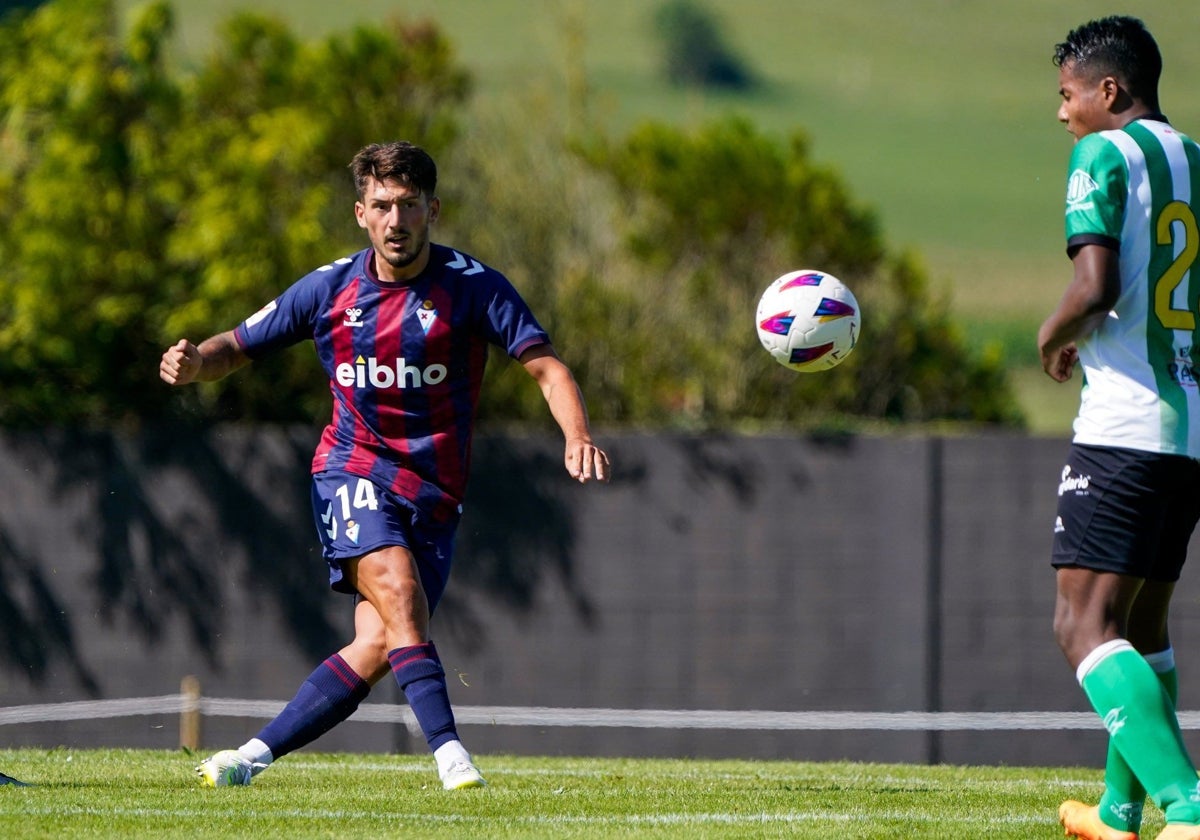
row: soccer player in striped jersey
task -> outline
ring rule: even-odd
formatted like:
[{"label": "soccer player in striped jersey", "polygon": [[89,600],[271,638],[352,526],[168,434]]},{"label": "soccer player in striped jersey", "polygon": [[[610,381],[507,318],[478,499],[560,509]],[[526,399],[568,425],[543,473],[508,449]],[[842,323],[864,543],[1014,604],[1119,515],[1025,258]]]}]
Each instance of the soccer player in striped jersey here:
[{"label": "soccer player in striped jersey", "polygon": [[1166,825],[1158,840],[1200,840],[1200,787],[1177,722],[1175,659],[1168,632],[1168,607],[1200,512],[1200,409],[1194,358],[1200,285],[1198,214],[1200,207],[1200,147],[1171,126],[1159,111],[1158,84],[1162,63],[1157,44],[1139,19],[1111,16],[1079,26],[1056,48],[1061,100],[1058,116],[1076,140],[1070,161],[1065,212],[1067,249],[1074,275],[1057,307],[1040,328],[1038,340],[1044,370],[1057,381],[1067,381],[1076,365],[1083,367],[1083,387],[1073,440],[1060,478],[1052,557],[1057,583],[1055,637],[1110,736],[1103,795],[1097,807],[1067,800],[1058,812],[1067,835],[1090,840],[1137,840],[1146,795],[1165,812]]},{"label": "soccer player in striped jersey", "polygon": [[364,147],[350,164],[358,197],[354,212],[370,243],[366,249],[311,272],[241,324],[195,345],[183,339],[163,353],[159,375],[170,385],[215,380],[264,355],[310,339],[329,380],[334,412],[320,439],[312,465],[314,514],[333,589],[355,595],[355,638],[311,673],[287,707],[242,748],[218,752],[197,767],[202,783],[212,786],[246,784],[272,761],[308,743],[351,715],[377,680],[391,673],[403,691],[433,753],[444,788],[451,790],[484,785],[483,778],[457,734],[443,667],[429,635],[429,620],[446,586],[466,482],[474,417],[489,345],[498,345],[521,364],[539,386],[565,438],[564,466],[580,482],[609,480],[609,458],[592,440],[584,401],[576,382],[523,300],[503,275],[462,252],[430,242],[430,229],[439,214],[436,164],[425,151],[404,141]]}]

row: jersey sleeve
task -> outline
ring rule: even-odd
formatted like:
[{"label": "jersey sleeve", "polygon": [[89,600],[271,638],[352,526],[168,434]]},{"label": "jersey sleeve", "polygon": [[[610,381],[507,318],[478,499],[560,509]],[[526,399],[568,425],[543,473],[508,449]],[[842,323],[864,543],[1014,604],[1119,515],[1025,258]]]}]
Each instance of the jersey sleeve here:
[{"label": "jersey sleeve", "polygon": [[279,296],[242,322],[233,331],[243,351],[252,359],[257,359],[283,348],[313,337],[315,322],[323,297],[324,285],[314,272],[298,281]]},{"label": "jersey sleeve", "polygon": [[504,349],[514,360],[531,347],[550,343],[549,336],[537,321],[527,304],[507,279],[498,273],[493,273],[487,295],[487,302],[483,328],[488,340]]},{"label": "jersey sleeve", "polygon": [[1069,166],[1065,212],[1065,228],[1068,254],[1073,255],[1078,248],[1087,244],[1099,244],[1119,250],[1128,190],[1128,170],[1124,157],[1116,146],[1098,132],[1081,138],[1074,147]]}]

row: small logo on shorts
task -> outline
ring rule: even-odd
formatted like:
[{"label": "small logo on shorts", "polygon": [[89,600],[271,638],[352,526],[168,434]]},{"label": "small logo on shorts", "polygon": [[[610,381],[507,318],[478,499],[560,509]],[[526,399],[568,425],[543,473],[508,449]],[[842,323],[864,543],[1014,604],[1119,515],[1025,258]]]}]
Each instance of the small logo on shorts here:
[{"label": "small logo on shorts", "polygon": [[329,526],[326,530],[326,533],[331,540],[337,539],[337,520],[333,516],[333,506],[331,501],[327,506],[325,513],[320,516],[323,524]]},{"label": "small logo on shorts", "polygon": [[345,535],[352,543],[357,545],[360,527],[359,523],[353,520],[347,520],[345,531]]},{"label": "small logo on shorts", "polygon": [[1071,466],[1067,465],[1063,467],[1058,493],[1060,497],[1069,492],[1073,492],[1078,496],[1089,495],[1091,476],[1079,474],[1072,475]]},{"label": "small logo on shorts", "polygon": [[1055,520],[1054,527],[1054,534],[1062,533],[1066,530],[1062,520],[1062,516],[1057,516]]}]

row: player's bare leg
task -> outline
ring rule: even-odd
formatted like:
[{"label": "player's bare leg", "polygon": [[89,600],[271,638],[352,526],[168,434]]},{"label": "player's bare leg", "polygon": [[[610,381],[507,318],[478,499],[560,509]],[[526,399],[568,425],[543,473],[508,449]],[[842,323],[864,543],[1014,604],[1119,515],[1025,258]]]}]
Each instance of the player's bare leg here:
[{"label": "player's bare leg", "polygon": [[443,668],[434,645],[429,639],[429,609],[414,555],[404,546],[389,546],[344,564],[348,581],[375,610],[383,625],[383,634],[389,666],[406,697],[433,753],[444,788],[450,790],[485,786],[485,781],[458,737]]}]

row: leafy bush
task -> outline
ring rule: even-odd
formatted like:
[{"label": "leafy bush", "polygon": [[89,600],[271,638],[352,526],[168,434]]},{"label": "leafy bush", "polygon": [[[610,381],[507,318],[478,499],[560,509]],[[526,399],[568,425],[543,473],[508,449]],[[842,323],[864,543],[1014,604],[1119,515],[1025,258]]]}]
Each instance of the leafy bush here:
[{"label": "leafy bush", "polygon": [[[464,137],[457,119],[469,97],[469,80],[443,36],[432,26],[361,27],[312,43],[301,42],[280,22],[257,15],[236,15],[223,26],[216,49],[191,72],[176,71],[163,57],[173,24],[169,5],[146,6],[123,38],[110,0],[56,0],[0,29],[0,422],[10,425],[117,423],[167,418],[320,421],[328,414],[328,390],[311,352],[289,352],[259,363],[256,373],[179,391],[157,381],[158,356],[167,344],[228,329],[313,268],[362,247],[346,165],[362,144],[395,138],[417,139],[443,164],[443,212],[437,237],[503,270],[525,294],[582,383],[597,424],[702,428],[825,423],[837,418],[1019,422],[999,359],[971,357],[943,302],[932,300],[914,258],[888,254],[873,214],[853,199],[835,172],[812,161],[802,133],[782,145],[735,118],[689,131],[652,122],[617,140],[594,131],[586,142],[513,124],[531,115],[509,111]],[[777,275],[798,267],[825,268],[850,283],[864,308],[863,341],[851,359],[830,375],[798,376],[772,363],[758,345],[752,323],[757,295]],[[493,422],[549,423],[540,394],[514,365],[494,364],[481,414]]]},{"label": "leafy bush", "polygon": [[[530,300],[584,386],[592,415],[602,423],[645,427],[742,428],[788,425],[844,424],[851,418],[898,422],[953,420],[1017,425],[1021,422],[1000,357],[970,353],[945,301],[930,298],[927,280],[914,256],[888,254],[872,212],[853,200],[835,172],[812,161],[803,134],[782,145],[735,118],[688,130],[649,122],[621,140],[597,138],[572,157],[543,137],[537,147],[465,143],[473,187],[491,198],[457,220],[464,245],[486,244]],[[758,296],[771,280],[791,269],[825,269],[851,284],[864,310],[863,339],[850,359],[829,374],[798,375],[775,364],[760,347],[752,324]],[[492,384],[485,417],[538,422],[546,412],[517,372],[507,372]],[[491,212],[511,222],[502,226],[485,224]]]},{"label": "leafy bush", "polygon": [[59,0],[0,29],[0,394],[0,421],[11,424],[107,422],[185,414],[288,420],[328,410],[325,388],[314,388],[312,354],[290,354],[268,361],[269,376],[232,378],[227,385],[173,392],[157,383],[157,359],[163,347],[186,335],[197,340],[243,319],[304,273],[361,246],[361,236],[352,220],[353,194],[346,166],[357,149],[382,137],[419,136],[435,154],[453,144],[458,130],[454,114],[468,94],[467,77],[438,31],[424,26],[364,27],[311,44],[300,43],[281,23],[256,15],[242,14],[227,21],[215,50],[191,76],[173,72],[163,57],[172,26],[170,7],[161,1],[145,8],[122,41],[113,4],[104,0]]}]

